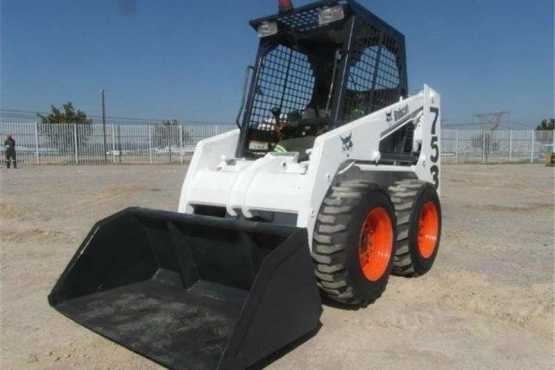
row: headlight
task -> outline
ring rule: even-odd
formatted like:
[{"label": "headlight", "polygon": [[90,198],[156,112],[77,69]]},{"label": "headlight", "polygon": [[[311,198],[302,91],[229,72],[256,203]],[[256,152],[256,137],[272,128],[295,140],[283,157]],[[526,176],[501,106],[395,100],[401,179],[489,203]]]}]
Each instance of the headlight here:
[{"label": "headlight", "polygon": [[345,15],[344,10],[342,6],[336,6],[332,7],[329,7],[325,8],[320,12],[319,17],[319,25],[322,26],[338,21],[344,19]]},{"label": "headlight", "polygon": [[257,32],[260,38],[262,38],[274,35],[278,33],[278,26],[276,22],[264,22],[258,27]]}]

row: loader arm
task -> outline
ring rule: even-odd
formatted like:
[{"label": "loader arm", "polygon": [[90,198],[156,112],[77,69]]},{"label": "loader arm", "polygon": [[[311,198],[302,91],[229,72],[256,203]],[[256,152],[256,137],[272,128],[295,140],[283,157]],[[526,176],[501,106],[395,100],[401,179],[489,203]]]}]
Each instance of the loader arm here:
[{"label": "loader arm", "polygon": [[[225,134],[202,141],[198,144],[192,164],[187,172],[183,186],[179,207],[180,212],[193,213],[196,206],[208,206],[221,210],[221,215],[251,219],[256,215],[273,214],[266,221],[287,224],[308,230],[310,246],[316,216],[324,198],[337,174],[345,169],[356,167],[379,183],[379,174],[397,173],[412,176],[434,184],[439,191],[440,181],[440,171],[439,144],[440,96],[432,89],[426,86],[420,93],[319,136],[316,140],[308,161],[299,162],[296,153],[270,153],[257,160],[218,155],[218,148],[225,147],[229,156],[237,134]],[[387,139],[409,125],[414,132],[408,153],[383,153],[381,146]],[[412,158],[404,162],[403,158]]]}]

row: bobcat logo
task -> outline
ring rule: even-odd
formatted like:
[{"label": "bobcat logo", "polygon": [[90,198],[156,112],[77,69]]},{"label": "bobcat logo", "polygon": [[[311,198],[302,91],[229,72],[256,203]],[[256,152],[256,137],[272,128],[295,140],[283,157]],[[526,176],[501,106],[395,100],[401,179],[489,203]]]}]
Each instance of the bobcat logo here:
[{"label": "bobcat logo", "polygon": [[345,152],[349,152],[353,149],[352,133],[349,133],[346,137],[340,136],[340,137],[342,144],[342,150]]},{"label": "bobcat logo", "polygon": [[389,111],[391,112],[386,112],[386,120],[387,122],[391,122],[393,119],[392,114],[393,116],[393,112]]}]

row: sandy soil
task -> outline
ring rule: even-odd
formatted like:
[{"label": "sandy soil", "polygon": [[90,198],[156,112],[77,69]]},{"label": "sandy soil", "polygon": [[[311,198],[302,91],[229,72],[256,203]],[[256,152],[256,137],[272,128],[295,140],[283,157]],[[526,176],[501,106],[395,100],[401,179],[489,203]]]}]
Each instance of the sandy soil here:
[{"label": "sandy soil", "polygon": [[[553,280],[554,247],[553,170],[539,165],[507,165],[489,166],[445,166],[443,182],[444,231],[440,253],[433,270],[419,279],[392,278],[384,295],[377,303],[363,310],[351,311],[325,306],[322,321],[323,327],[317,335],[269,365],[274,369],[554,369],[554,303]],[[175,166],[72,167],[49,166],[11,171],[1,170],[0,231],[1,254],[0,275],[1,340],[0,369],[158,369],[157,365],[82,328],[63,317],[48,306],[46,296],[95,220],[131,205],[174,210],[185,168]]]}]

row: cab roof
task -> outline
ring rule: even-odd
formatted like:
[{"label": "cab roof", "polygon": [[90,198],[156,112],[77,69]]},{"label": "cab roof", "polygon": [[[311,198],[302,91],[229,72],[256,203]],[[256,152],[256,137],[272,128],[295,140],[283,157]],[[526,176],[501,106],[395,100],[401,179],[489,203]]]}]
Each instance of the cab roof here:
[{"label": "cab roof", "polygon": [[319,12],[325,8],[342,5],[345,13],[345,21],[352,15],[353,15],[382,32],[386,33],[391,37],[399,42],[404,42],[404,35],[396,29],[355,1],[353,0],[321,0],[292,10],[287,12],[255,19],[248,22],[256,31],[263,22],[276,22],[280,30],[300,32],[308,32],[320,28],[319,21]]}]

